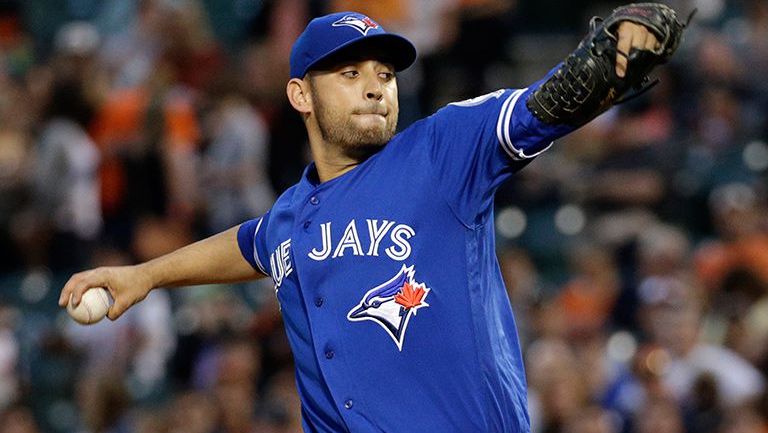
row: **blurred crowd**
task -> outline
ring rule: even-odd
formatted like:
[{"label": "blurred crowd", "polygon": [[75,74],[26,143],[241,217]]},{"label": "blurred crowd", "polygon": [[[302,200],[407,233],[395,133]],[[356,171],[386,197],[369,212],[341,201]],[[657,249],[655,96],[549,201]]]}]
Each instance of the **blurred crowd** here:
[{"label": "blurred crowd", "polygon": [[[308,159],[305,128],[284,97],[290,47],[309,19],[332,11],[359,10],[414,41],[421,53],[416,65],[399,76],[401,129],[445,104],[504,87],[524,87],[545,73],[577,44],[591,15],[605,15],[617,4],[597,1],[431,0],[230,0],[0,0],[0,433],[256,433],[301,432],[291,356],[269,282],[155,291],[118,321],[83,327],[69,320],[56,306],[57,292],[72,272],[95,266],[128,264],[147,260],[264,213],[278,194],[297,181]],[[531,419],[534,433],[766,433],[768,426],[768,82],[768,4],[765,0],[677,0],[668,2],[684,14],[699,9],[674,60],[656,72],[661,84],[563,139],[499,190],[495,209],[499,259],[520,329],[529,376]]]}]

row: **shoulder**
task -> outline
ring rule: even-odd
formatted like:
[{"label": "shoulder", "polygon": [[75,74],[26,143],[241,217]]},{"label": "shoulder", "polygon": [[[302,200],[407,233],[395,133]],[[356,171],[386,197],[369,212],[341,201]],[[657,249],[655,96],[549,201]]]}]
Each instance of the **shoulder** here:
[{"label": "shoulder", "polygon": [[291,207],[298,185],[299,184],[294,184],[282,193],[276,200],[272,208],[272,212],[276,211],[289,209]]},{"label": "shoulder", "polygon": [[434,122],[429,116],[416,121],[404,129],[393,136],[376,158],[380,161],[384,161],[391,162],[392,158],[398,159],[405,155],[411,155],[423,148],[426,142],[430,141],[433,134]]},{"label": "shoulder", "polygon": [[[413,123],[402,131],[396,134],[387,146],[390,147],[398,147],[398,143],[411,143],[413,139],[428,137],[432,134],[436,126],[441,126],[447,123],[462,123],[476,116],[485,117],[484,109],[491,110],[497,109],[502,105],[509,101],[515,91],[511,89],[500,89],[490,93],[469,99],[450,103],[440,108],[432,114]],[[473,108],[468,111],[467,108]]]},{"label": "shoulder", "polygon": [[449,103],[439,109],[430,117],[441,116],[465,116],[470,115],[474,112],[480,112],[484,109],[490,109],[497,108],[511,97],[515,91],[511,89],[500,89],[495,91],[482,95],[468,99]]}]

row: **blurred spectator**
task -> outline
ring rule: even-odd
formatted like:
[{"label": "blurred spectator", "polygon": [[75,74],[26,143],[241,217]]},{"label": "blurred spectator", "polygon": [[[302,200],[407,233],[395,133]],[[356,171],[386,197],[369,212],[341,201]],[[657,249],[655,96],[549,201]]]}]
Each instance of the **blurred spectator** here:
[{"label": "blurred spectator", "polygon": [[15,334],[17,325],[19,318],[19,311],[15,308],[0,301],[0,411],[5,408],[10,406],[17,398],[20,390],[20,384],[18,378],[18,365],[20,348]]},{"label": "blurred spectator", "polygon": [[113,88],[133,88],[145,82],[153,71],[156,62],[161,53],[162,35],[161,31],[162,25],[165,20],[163,2],[159,0],[139,0],[135,19],[116,34],[108,35],[101,51],[102,62],[110,77]]},{"label": "blurred spectator", "polygon": [[632,402],[630,412],[636,415],[649,407],[655,406],[655,402],[664,406],[668,403],[679,406],[671,391],[664,381],[665,373],[671,360],[669,352],[662,347],[654,344],[645,344],[638,349],[631,360],[631,372],[637,384],[636,393]]},{"label": "blurred spectator", "polygon": [[748,271],[733,271],[723,283],[722,290],[715,298],[716,306],[714,313],[721,315],[721,319],[726,323],[722,343],[738,353],[760,369],[764,375],[768,372],[768,312],[768,286],[764,281]]},{"label": "blurred spectator", "polygon": [[[166,408],[161,407],[145,408],[135,409],[132,412],[132,425],[134,433],[165,433],[169,431]],[[192,419],[193,415],[188,413],[189,418]],[[191,428],[189,432],[195,432]]]},{"label": "blurred spectator", "polygon": [[[122,82],[118,80],[100,108],[93,126],[93,134],[105,158],[101,168],[102,203],[107,221],[107,235],[119,245],[125,246],[132,234],[131,227],[137,218],[145,216],[166,216],[192,230],[199,204],[199,150],[202,139],[202,129],[198,115],[200,90],[207,88],[224,63],[212,39],[199,4],[193,1],[178,3],[148,0],[141,2],[138,15],[130,30],[114,43],[135,49],[136,57],[120,55],[118,60],[132,60],[115,68],[123,68],[128,78]],[[129,42],[120,42],[124,36]]]},{"label": "blurred spectator", "polygon": [[236,225],[252,216],[265,213],[275,199],[268,181],[266,165],[268,140],[269,134],[261,115],[251,107],[243,97],[235,91],[226,91],[213,101],[214,105],[207,119],[209,137],[211,141],[205,151],[202,162],[202,188],[207,210],[208,231],[216,233]]},{"label": "blurred spectator", "polygon": [[718,289],[730,273],[742,270],[752,273],[762,281],[768,284],[768,225],[766,221],[765,205],[754,189],[744,183],[732,183],[719,187],[711,192],[709,203],[715,227],[719,236],[715,239],[704,243],[696,252],[697,269],[708,289],[714,291]]},{"label": "blurred spectator", "polygon": [[595,245],[581,245],[574,249],[571,259],[573,278],[563,287],[558,295],[557,300],[568,324],[568,331],[571,336],[587,336],[592,335],[607,326],[610,314],[620,290],[618,272],[610,252]]},{"label": "blurred spectator", "polygon": [[162,58],[159,63],[160,68],[169,68],[168,73],[173,75],[173,81],[183,86],[199,91],[207,89],[218,74],[223,71],[225,58],[222,51],[214,37],[207,15],[200,0],[183,0],[174,2],[163,1],[159,2],[165,13],[161,28],[163,45]]},{"label": "blurred spectator", "polygon": [[645,304],[644,311],[644,326],[651,340],[659,344],[669,352],[671,359],[665,370],[664,379],[665,384],[680,402],[690,402],[697,398],[714,397],[697,393],[696,384],[703,386],[706,382],[699,382],[703,374],[712,375],[712,386],[705,389],[718,394],[722,405],[728,408],[754,400],[765,390],[765,381],[762,375],[749,363],[731,350],[704,342],[701,337],[702,302],[700,289],[689,280],[678,278],[658,278],[652,277],[643,282],[640,288],[641,298]]},{"label": "blurred spectator", "polygon": [[20,230],[25,223],[22,219],[20,210],[29,201],[28,190],[34,162],[34,153],[29,136],[22,131],[5,128],[4,116],[0,107],[0,270],[6,272],[12,271],[23,267],[24,261],[21,253],[24,244],[29,244],[30,236],[24,239],[26,233],[31,234],[31,230]]},{"label": "blurred spectator", "polygon": [[294,184],[301,174],[308,161],[308,148],[306,130],[301,119],[289,104],[285,95],[285,87],[291,46],[310,18],[313,3],[319,7],[325,7],[325,2],[308,2],[293,0],[264,2],[264,9],[259,16],[260,28],[254,29],[252,39],[243,53],[243,80],[246,93],[262,112],[269,125],[270,135],[268,161],[267,169],[273,190],[278,194]]},{"label": "blurred spectator", "polygon": [[276,431],[282,433],[288,433],[297,431],[301,431],[301,407],[296,389],[295,380],[295,376],[292,370],[292,366],[286,366],[278,371],[272,378],[267,385],[265,392],[265,397],[275,406],[269,411],[272,412],[265,421],[271,424],[279,426]]},{"label": "blurred spectator", "polygon": [[638,288],[642,281],[650,277],[660,277],[675,276],[689,267],[691,258],[691,244],[688,236],[681,227],[670,225],[657,221],[653,221],[644,225],[635,238],[627,243],[630,249],[625,249],[624,258],[621,271],[623,276],[622,291],[613,310],[612,319],[617,327],[630,330],[639,333],[640,329],[638,322],[640,303]]},{"label": "blurred spectator", "polygon": [[[749,0],[745,6],[746,12],[743,19],[746,23],[746,28],[745,35],[746,43],[742,50],[742,54],[746,56],[751,70],[758,70],[763,71],[768,70],[768,6],[764,1],[758,0]],[[756,88],[761,92],[763,97],[768,96],[768,83],[760,79],[753,74],[747,74],[750,81],[750,87]]]},{"label": "blurred spectator", "polygon": [[201,392],[185,392],[176,396],[170,406],[169,424],[168,433],[214,433],[219,431],[219,410],[215,403],[209,395]]},{"label": "blurred spectator", "polygon": [[724,416],[730,409],[722,400],[722,396],[715,378],[710,372],[703,372],[696,377],[689,396],[683,405],[684,413],[684,420],[687,430],[705,433],[716,432],[722,424],[724,420]]},{"label": "blurred spectator", "polygon": [[83,88],[76,82],[61,82],[54,84],[38,145],[37,160],[34,173],[35,216],[40,219],[41,229],[50,233],[50,241],[37,247],[50,252],[45,262],[58,271],[82,268],[89,263],[92,246],[101,229],[101,210],[99,204],[99,186],[97,174],[99,155],[95,145],[85,130],[91,119],[93,110],[85,97]]},{"label": "blurred spectator", "polygon": [[27,72],[34,62],[32,41],[24,30],[23,19],[23,8],[18,2],[12,1],[3,1],[0,5],[0,83],[11,77],[17,78],[21,77]]},{"label": "blurred spectator", "polygon": [[490,88],[492,69],[499,64],[508,61],[505,41],[509,39],[515,27],[510,25],[512,13],[517,3],[515,0],[459,0],[458,5],[458,25],[456,39],[452,46],[451,57],[458,68],[459,78],[453,83],[459,99],[474,97],[495,89]]},{"label": "blurred spectator", "polygon": [[168,89],[160,81],[155,88],[139,88],[116,90],[109,95],[98,112],[93,129],[94,137],[104,157],[100,172],[102,186],[101,199],[107,225],[107,236],[124,248],[129,241],[131,225],[140,217],[174,215],[178,223],[191,225],[197,199],[196,153],[200,137],[200,127],[194,110],[192,94],[184,88]]},{"label": "blurred spectator", "polygon": [[554,433],[562,431],[567,425],[567,421],[578,415],[589,400],[588,389],[583,375],[579,374],[579,370],[574,353],[564,341],[552,340],[540,340],[530,345],[527,354],[529,360],[528,381],[530,390],[534,393],[528,397],[533,401],[532,406],[538,409],[532,416],[532,427],[534,431],[541,433]]},{"label": "blurred spectator", "polygon": [[[216,431],[231,433],[251,432],[256,421],[257,410],[261,402],[257,389],[257,382],[261,374],[261,353],[251,339],[243,337],[233,337],[215,346],[208,347],[201,355],[198,361],[199,369],[194,380],[196,386],[207,394],[214,396],[212,400],[199,396],[187,398],[189,404],[195,403],[196,415],[203,418],[199,424],[208,428],[199,430],[202,433],[211,431],[214,424],[220,425]],[[211,411],[215,406],[216,412]]]},{"label": "blurred spectator", "polygon": [[0,411],[0,433],[40,433],[41,431],[38,426],[30,409],[24,406],[16,405],[17,406],[12,406]]},{"label": "blurred spectator", "polygon": [[727,414],[723,422],[721,428],[717,431],[720,433],[764,433],[768,425],[767,420],[761,416],[756,410],[749,406],[743,406],[735,409]]},{"label": "blurred spectator", "polygon": [[529,254],[523,249],[511,247],[499,251],[499,257],[500,267],[515,316],[521,340],[527,343],[533,338],[534,316],[536,307],[543,297],[544,283]]},{"label": "blurred spectator", "polygon": [[567,433],[617,433],[619,430],[614,418],[611,417],[611,414],[595,406],[584,408],[584,411],[575,417],[564,430]]},{"label": "blurred spectator", "polygon": [[24,266],[23,245],[29,243],[31,239],[23,235],[30,233],[23,225],[20,209],[28,204],[29,199],[28,190],[35,156],[31,129],[35,120],[35,106],[28,96],[24,81],[28,75],[33,77],[34,51],[33,41],[25,31],[23,23],[23,7],[16,2],[0,2],[0,271],[8,272]]},{"label": "blurred spectator", "polygon": [[650,227],[639,235],[637,248],[638,252],[638,271],[643,277],[658,276],[673,276],[688,266],[690,258],[690,241],[684,232],[678,227],[659,223]]},{"label": "blurred spectator", "polygon": [[128,411],[131,403],[131,398],[123,382],[123,377],[117,371],[113,373],[92,371],[87,375],[82,376],[78,384],[78,401],[80,408],[83,413],[84,431],[90,433],[129,433],[132,429]]},{"label": "blurred spectator", "polygon": [[634,433],[686,433],[681,412],[678,405],[672,400],[659,399],[648,401],[635,417],[635,424]]}]

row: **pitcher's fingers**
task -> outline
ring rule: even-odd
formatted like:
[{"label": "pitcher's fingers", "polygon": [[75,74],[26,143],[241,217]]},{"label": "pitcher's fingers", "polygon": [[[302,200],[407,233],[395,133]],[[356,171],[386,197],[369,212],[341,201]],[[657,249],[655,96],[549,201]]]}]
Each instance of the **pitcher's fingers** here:
[{"label": "pitcher's fingers", "polygon": [[118,319],[130,306],[130,305],[126,303],[122,300],[116,300],[109,309],[107,315],[108,318],[113,321]]},{"label": "pitcher's fingers", "polygon": [[67,303],[67,299],[69,298],[70,289],[68,289],[69,282],[71,278],[65,284],[62,289],[60,293],[60,296],[58,300],[58,305],[61,307],[65,307]]},{"label": "pitcher's fingers", "polygon": [[634,28],[633,34],[634,32],[632,43],[630,49],[635,50],[645,50],[646,43],[649,32],[643,28]]},{"label": "pitcher's fingers", "polygon": [[81,273],[75,282],[72,287],[71,293],[73,305],[78,306],[83,294],[88,290],[95,287],[103,287],[107,285],[106,277],[106,273],[102,268],[92,270]]},{"label": "pitcher's fingers", "polygon": [[58,302],[61,307],[65,307],[69,301],[74,289],[81,281],[83,277],[82,273],[78,273],[71,276],[69,280],[67,281],[61,291],[59,300]]},{"label": "pitcher's fingers", "polygon": [[109,294],[113,300],[117,299],[117,293],[116,291],[111,284],[107,284],[103,287],[109,292]]},{"label": "pitcher's fingers", "polygon": [[619,29],[619,37],[617,45],[616,66],[616,74],[620,77],[624,77],[626,72],[629,52],[632,45],[632,40],[633,32],[627,31],[627,27],[623,23]]},{"label": "pitcher's fingers", "polygon": [[649,51],[656,51],[660,45],[657,39],[653,33],[649,32],[648,37],[645,42],[645,49]]}]

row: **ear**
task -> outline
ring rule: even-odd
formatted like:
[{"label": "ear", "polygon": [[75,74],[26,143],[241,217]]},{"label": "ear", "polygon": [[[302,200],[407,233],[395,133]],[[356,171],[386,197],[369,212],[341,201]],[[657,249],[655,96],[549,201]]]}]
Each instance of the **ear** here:
[{"label": "ear", "polygon": [[301,114],[309,114],[312,110],[312,100],[308,82],[302,79],[293,78],[287,83],[286,92],[289,101],[295,110],[296,110]]}]

